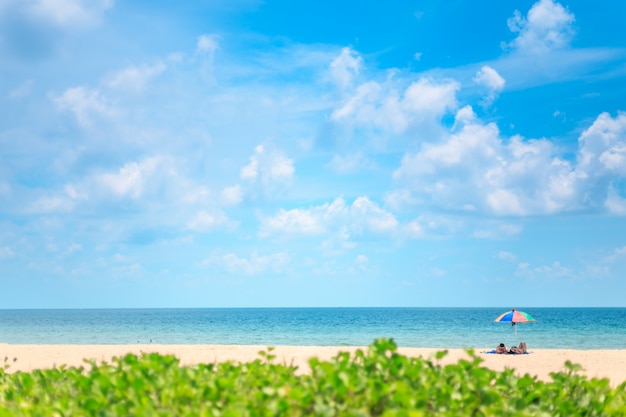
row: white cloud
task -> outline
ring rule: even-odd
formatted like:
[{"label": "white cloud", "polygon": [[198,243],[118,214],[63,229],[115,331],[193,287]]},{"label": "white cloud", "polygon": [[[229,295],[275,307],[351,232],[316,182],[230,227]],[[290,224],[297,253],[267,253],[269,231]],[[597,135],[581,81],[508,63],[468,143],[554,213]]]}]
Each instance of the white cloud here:
[{"label": "white cloud", "polygon": [[448,80],[435,80],[426,78],[423,78],[411,84],[404,93],[403,107],[408,112],[414,112],[418,114],[427,114],[438,117],[444,114],[444,113],[457,107],[456,93],[460,87],[456,81]]},{"label": "white cloud", "polygon": [[31,206],[30,211],[37,213],[66,212],[72,211],[74,207],[74,203],[70,200],[64,197],[56,196],[52,196],[48,197],[41,197],[34,201],[34,202]]},{"label": "white cloud", "polygon": [[219,50],[219,41],[221,37],[216,34],[204,34],[198,37],[197,46],[197,51],[201,53],[207,53],[213,55],[218,48]]},{"label": "white cloud", "polygon": [[15,253],[10,247],[6,246],[4,247],[0,247],[0,259],[6,259],[13,258],[15,255]]},{"label": "white cloud", "polygon": [[551,265],[545,265],[533,267],[528,263],[520,263],[515,274],[526,277],[537,279],[553,279],[566,277],[570,277],[573,273],[572,269],[564,266],[558,261],[554,261]]},{"label": "white cloud", "polygon": [[612,185],[609,189],[607,197],[604,203],[604,205],[609,212],[617,215],[626,216],[626,198],[621,197]]},{"label": "white cloud", "polygon": [[501,260],[511,262],[515,261],[517,258],[513,253],[506,251],[500,251],[497,256]]},{"label": "white cloud", "polygon": [[135,263],[127,265],[117,265],[111,268],[111,274],[116,277],[135,277],[140,276],[143,272],[143,266],[139,263]]},{"label": "white cloud", "polygon": [[368,198],[363,196],[357,198],[353,203],[351,207],[350,214],[353,225],[359,232],[371,231],[376,232],[384,232],[382,233],[392,232],[397,228],[399,223],[392,213],[382,208]]},{"label": "white cloud", "polygon": [[73,243],[68,247],[66,252],[67,254],[71,254],[78,251],[82,250],[83,248],[81,244]]},{"label": "white cloud", "polygon": [[344,174],[349,173],[357,173],[360,171],[370,169],[374,167],[375,163],[364,155],[362,152],[351,153],[353,154],[341,155],[334,155],[328,166],[336,172]]},{"label": "white cloud", "polygon": [[584,131],[579,138],[579,151],[577,157],[576,175],[580,180],[582,192],[587,196],[595,201],[604,199],[604,205],[610,212],[620,215],[626,215],[626,196],[620,195],[614,183],[626,177],[626,113],[620,112],[614,119],[607,113],[602,113],[589,128]]},{"label": "white cloud", "polygon": [[[251,156],[248,164],[240,169],[240,178],[246,180],[256,180],[258,176],[258,158],[255,156]],[[262,153],[262,147],[259,147],[260,150],[254,153]]]},{"label": "white cloud", "polygon": [[59,109],[70,111],[74,113],[80,125],[85,126],[89,126],[95,117],[111,117],[116,113],[99,91],[87,89],[81,86],[68,89],[60,96],[52,97]]},{"label": "white cloud", "polygon": [[214,256],[202,262],[204,266],[217,265],[224,267],[230,273],[250,275],[256,275],[268,273],[282,273],[289,263],[289,257],[287,253],[281,252],[263,256],[254,251],[249,258],[239,256],[233,253],[229,253],[219,256]]},{"label": "white cloud", "polygon": [[101,174],[96,177],[96,181],[115,194],[122,197],[127,196],[133,198],[137,198],[141,196],[144,190],[146,183],[158,168],[162,161],[160,157],[149,157],[139,163],[135,162],[129,162],[122,167],[115,173],[109,173]]},{"label": "white cloud", "polygon": [[369,260],[367,256],[363,254],[358,254],[360,255],[357,255],[354,261],[355,266],[360,270],[363,271],[367,269],[369,262]]},{"label": "white cloud", "polygon": [[76,188],[77,187],[71,184],[69,184],[64,187],[64,190],[67,196],[73,200],[85,200],[89,198],[88,194],[87,193]]},{"label": "white cloud", "polygon": [[[246,181],[249,186],[253,187],[258,186],[265,194],[270,194],[290,183],[295,171],[293,160],[285,156],[280,151],[269,149],[262,145],[258,145],[255,149],[254,153],[249,159],[249,163],[241,168],[240,173],[240,178]],[[251,190],[252,195],[256,193],[256,189]]]},{"label": "white cloud", "polygon": [[468,208],[490,212],[497,215],[512,215],[519,216],[598,208],[604,205],[613,213],[624,214],[624,197],[613,184],[626,176],[626,139],[626,114],[620,113],[615,119],[607,114],[601,114],[591,127],[581,134],[577,164],[572,164],[559,156],[553,144],[546,139],[528,140],[515,136],[506,141],[502,138],[495,124],[482,125],[471,110],[467,107],[459,110],[453,130],[438,143],[423,143],[419,152],[405,154],[401,166],[393,173],[396,179],[409,186],[409,196],[405,188],[403,200],[396,203],[414,204],[426,201],[443,208],[461,210]]},{"label": "white cloud", "polygon": [[446,275],[447,271],[444,269],[437,267],[431,267],[429,271],[431,276],[436,277],[441,277],[445,275]]},{"label": "white cloud", "polygon": [[401,96],[389,85],[383,85],[373,81],[368,82],[359,86],[354,94],[339,108],[332,112],[331,119],[336,122],[348,122],[358,127],[373,128],[402,134],[410,125],[417,123],[438,121],[446,112],[457,108],[456,93],[461,86],[455,81],[449,80],[440,81],[428,78],[422,78],[407,87]]},{"label": "white cloud", "polygon": [[225,205],[231,206],[240,204],[243,200],[243,190],[241,186],[235,185],[236,186],[226,187],[222,190],[222,200]]},{"label": "white cloud", "polygon": [[222,212],[218,211],[209,212],[205,211],[200,211],[187,223],[187,228],[194,231],[202,232],[206,232],[225,227],[231,227],[235,224]]},{"label": "white cloud", "polygon": [[601,113],[591,126],[582,133],[579,139],[578,169],[588,176],[605,176],[608,174],[626,176],[626,113],[620,111],[614,119],[607,113]]},{"label": "white cloud", "polygon": [[412,238],[419,238],[423,236],[424,236],[424,230],[422,226],[419,221],[415,220],[410,222],[404,227],[404,228],[407,235]]},{"label": "white cloud", "polygon": [[88,200],[90,195],[71,184],[69,184],[64,186],[63,190],[56,192],[58,193],[39,197],[31,204],[28,211],[36,213],[69,212],[75,209],[77,202]]},{"label": "white cloud", "polygon": [[324,253],[329,256],[336,256],[342,254],[346,251],[350,250],[356,247],[356,243],[351,240],[350,233],[347,226],[345,225],[338,228],[336,232],[331,232],[331,236],[323,241],[321,244],[321,247]]},{"label": "white cloud", "polygon": [[483,239],[498,240],[508,238],[513,236],[518,235],[522,232],[523,228],[519,225],[515,224],[498,222],[491,222],[485,225],[482,225],[471,235],[475,238],[479,239]]},{"label": "white cloud", "polygon": [[355,51],[350,48],[343,48],[339,56],[332,61],[330,65],[330,74],[335,83],[340,87],[345,89],[352,85],[353,81],[358,75],[363,65],[363,61],[356,51]]},{"label": "white cloud", "polygon": [[34,85],[34,80],[27,80],[9,92],[9,98],[13,99],[17,99],[22,98],[29,96],[32,92]]},{"label": "white cloud", "polygon": [[194,187],[190,187],[191,189],[186,192],[182,198],[182,201],[186,203],[191,204],[207,202],[210,198],[211,194],[210,190],[206,187],[202,186],[198,186]]},{"label": "white cloud", "polygon": [[25,8],[30,15],[61,27],[86,26],[90,26],[98,22],[105,11],[114,5],[114,0],[25,0]]},{"label": "white cloud", "polygon": [[608,263],[612,263],[623,259],[626,260],[626,246],[622,246],[613,250],[610,255],[606,256],[603,260],[603,262]]},{"label": "white cloud", "polygon": [[385,197],[385,204],[393,210],[398,211],[408,207],[413,207],[421,203],[421,199],[417,198],[417,195],[409,189],[403,188],[405,189],[396,189],[389,192]]},{"label": "white cloud", "polygon": [[497,189],[487,195],[486,199],[488,206],[493,210],[495,214],[512,215],[522,215],[526,214],[524,208],[523,208],[517,195],[509,190],[501,189]]},{"label": "white cloud", "polygon": [[450,216],[431,214],[422,214],[413,221],[417,221],[424,232],[433,235],[448,235],[457,233],[464,228],[464,223],[455,218]]},{"label": "white cloud", "polygon": [[266,235],[276,233],[292,233],[313,235],[325,233],[337,228],[346,227],[346,234],[391,233],[398,229],[399,223],[393,214],[382,208],[366,197],[358,197],[351,205],[347,205],[343,198],[337,198],[333,202],[305,209],[280,210],[275,216],[262,219],[261,234]]},{"label": "white cloud", "polygon": [[[440,177],[448,177],[448,171],[453,171],[457,175],[459,170],[469,171],[482,166],[487,161],[492,160],[500,146],[499,131],[495,124],[482,125],[478,124],[475,115],[468,106],[459,111],[457,121],[454,126],[462,125],[459,132],[451,135],[445,140],[436,144],[424,143],[421,152],[414,154],[406,154],[399,169],[393,174],[397,178],[403,177],[412,178],[436,173]],[[439,186],[435,183],[430,187],[432,192],[436,192]]]},{"label": "white cloud", "polygon": [[133,259],[131,257],[118,253],[117,253],[113,255],[112,260],[116,263],[128,263],[132,262]]},{"label": "white cloud", "polygon": [[496,70],[488,66],[483,66],[476,74],[474,78],[475,82],[488,88],[490,91],[499,92],[504,88],[505,81]]},{"label": "white cloud", "polygon": [[267,234],[276,232],[287,233],[314,234],[319,234],[325,231],[325,226],[322,222],[323,214],[326,210],[328,206],[324,206],[308,210],[304,209],[294,209],[288,210],[280,209],[278,213],[273,217],[263,219],[263,223],[262,230],[263,234]]},{"label": "white cloud", "polygon": [[505,84],[505,81],[496,70],[488,66],[483,66],[477,73],[474,78],[474,82],[487,88],[487,92],[484,99],[485,105],[490,106],[503,89]]},{"label": "white cloud", "polygon": [[519,11],[516,11],[514,16],[508,20],[508,25],[510,30],[520,34],[508,45],[521,53],[536,54],[542,54],[568,46],[575,33],[572,25],[576,17],[559,3],[552,0],[541,0],[535,3],[529,11],[526,18],[522,17]]},{"label": "white cloud", "polygon": [[124,91],[133,91],[138,92],[143,91],[148,83],[154,78],[161,74],[167,67],[162,63],[158,63],[151,66],[144,65],[142,66],[130,66],[110,76],[107,81],[106,84],[111,88]]}]

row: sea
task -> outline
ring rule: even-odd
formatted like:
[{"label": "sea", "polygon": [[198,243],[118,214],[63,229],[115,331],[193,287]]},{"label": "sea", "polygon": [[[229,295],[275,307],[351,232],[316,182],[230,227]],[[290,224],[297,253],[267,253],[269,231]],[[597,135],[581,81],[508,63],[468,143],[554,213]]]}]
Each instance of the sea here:
[{"label": "sea", "polygon": [[536,318],[534,323],[512,325],[493,321],[502,313],[511,308],[235,308],[119,309],[0,309],[0,343],[23,344],[203,344],[277,346],[281,345],[304,346],[308,345],[329,346],[368,346],[377,338],[393,339],[399,347],[460,348],[489,349],[500,343],[510,345],[525,341],[530,349],[626,349],[626,308],[518,308]]}]

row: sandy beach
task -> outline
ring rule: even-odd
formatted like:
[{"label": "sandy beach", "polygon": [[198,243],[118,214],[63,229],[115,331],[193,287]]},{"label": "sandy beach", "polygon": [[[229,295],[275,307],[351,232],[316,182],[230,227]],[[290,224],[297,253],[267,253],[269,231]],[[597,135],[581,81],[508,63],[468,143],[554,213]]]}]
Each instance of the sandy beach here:
[{"label": "sandy beach", "polygon": [[[268,350],[266,346],[246,345],[168,345],[148,344],[126,345],[34,345],[0,344],[0,359],[10,365],[8,372],[26,371],[49,368],[62,365],[71,366],[85,366],[85,359],[110,362],[112,358],[122,356],[128,353],[157,352],[163,354],[173,354],[185,365],[226,361],[249,362],[259,358],[259,351]],[[599,378],[608,378],[614,387],[626,380],[626,350],[574,350],[530,349],[531,354],[521,355],[507,355],[485,354],[488,349],[474,349],[484,361],[482,365],[495,370],[512,368],[520,375],[529,374],[545,381],[550,381],[549,373],[565,370],[564,363],[568,360],[582,366],[584,375]],[[286,346],[275,346],[273,352],[277,363],[293,364],[302,372],[308,372],[308,359],[315,356],[323,360],[329,359],[341,351],[355,351],[358,347]],[[399,353],[409,356],[429,358],[441,349],[415,348],[398,348]],[[439,362],[445,365],[467,357],[466,351],[462,349],[449,349],[449,354]]]}]

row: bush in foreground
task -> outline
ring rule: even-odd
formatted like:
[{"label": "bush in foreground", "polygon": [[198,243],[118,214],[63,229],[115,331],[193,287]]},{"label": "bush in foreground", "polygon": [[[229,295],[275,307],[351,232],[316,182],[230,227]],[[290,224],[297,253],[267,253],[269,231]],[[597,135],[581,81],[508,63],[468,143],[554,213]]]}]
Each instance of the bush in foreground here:
[{"label": "bush in foreground", "polygon": [[376,340],[366,351],[359,350],[354,354],[340,353],[329,361],[310,359],[311,372],[305,375],[296,374],[295,367],[275,363],[271,348],[261,352],[259,359],[249,363],[239,364],[231,362],[182,367],[175,357],[156,354],[130,355],[115,359],[111,364],[90,363],[88,368],[60,368],[27,372],[8,373],[0,368],[0,416],[322,416],[622,416],[626,415],[626,383],[612,389],[607,379],[589,379],[576,373],[579,367],[567,362],[568,372],[552,374],[552,382],[542,382],[531,376],[515,376],[512,370],[497,372],[480,366],[481,360],[470,351],[470,359],[442,367],[436,362],[446,354],[441,351],[434,360],[407,357],[397,353],[393,340]]}]

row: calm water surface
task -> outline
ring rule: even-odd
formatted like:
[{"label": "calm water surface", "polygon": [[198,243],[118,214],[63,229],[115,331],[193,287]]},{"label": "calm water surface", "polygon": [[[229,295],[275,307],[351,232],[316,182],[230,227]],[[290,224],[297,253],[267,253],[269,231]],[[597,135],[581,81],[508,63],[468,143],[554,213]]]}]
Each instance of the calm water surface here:
[{"label": "calm water surface", "polygon": [[0,343],[25,344],[125,344],[146,343],[175,344],[222,344],[363,346],[380,337],[392,338],[401,346],[410,347],[489,348],[501,342],[510,345],[524,339],[530,348],[619,349],[626,349],[626,308],[518,308],[529,313],[536,319],[535,323],[514,326],[494,322],[495,317],[510,308],[238,308],[234,309],[81,309],[59,310],[0,310]]}]

